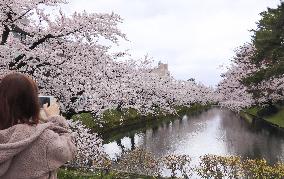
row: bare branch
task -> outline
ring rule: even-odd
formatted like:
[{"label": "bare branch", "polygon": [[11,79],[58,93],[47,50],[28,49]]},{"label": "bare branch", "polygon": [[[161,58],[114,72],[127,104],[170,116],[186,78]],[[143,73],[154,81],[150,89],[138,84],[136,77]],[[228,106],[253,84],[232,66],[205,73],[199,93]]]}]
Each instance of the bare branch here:
[{"label": "bare branch", "polygon": [[10,31],[10,30],[7,25],[4,25],[4,30],[2,35],[2,39],[0,45],[4,45],[7,41]]}]

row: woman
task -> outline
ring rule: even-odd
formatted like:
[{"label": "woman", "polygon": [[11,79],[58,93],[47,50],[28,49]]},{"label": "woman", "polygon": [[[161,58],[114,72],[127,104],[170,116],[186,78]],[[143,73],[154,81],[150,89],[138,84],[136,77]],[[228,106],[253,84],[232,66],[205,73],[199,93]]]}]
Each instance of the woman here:
[{"label": "woman", "polygon": [[56,170],[65,163],[73,158],[75,151],[75,146],[73,142],[73,139],[68,129],[68,125],[65,119],[61,116],[59,116],[59,110],[58,105],[45,106],[44,110],[48,118],[46,123],[40,123],[40,109],[38,97],[38,91],[37,86],[33,80],[23,74],[13,73],[4,77],[0,83],[0,179],[24,179],[37,178],[41,179],[50,178],[57,178],[56,174]]}]

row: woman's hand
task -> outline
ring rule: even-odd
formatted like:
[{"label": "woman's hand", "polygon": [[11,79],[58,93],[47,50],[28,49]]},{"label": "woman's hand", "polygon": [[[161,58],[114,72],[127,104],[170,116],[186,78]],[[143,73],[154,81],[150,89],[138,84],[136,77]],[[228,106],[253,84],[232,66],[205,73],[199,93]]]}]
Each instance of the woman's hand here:
[{"label": "woman's hand", "polygon": [[49,107],[46,106],[49,104],[45,104],[43,105],[44,113],[45,111],[47,117],[55,115],[59,115],[60,113],[59,107],[58,103],[54,102],[55,103],[51,103]]}]

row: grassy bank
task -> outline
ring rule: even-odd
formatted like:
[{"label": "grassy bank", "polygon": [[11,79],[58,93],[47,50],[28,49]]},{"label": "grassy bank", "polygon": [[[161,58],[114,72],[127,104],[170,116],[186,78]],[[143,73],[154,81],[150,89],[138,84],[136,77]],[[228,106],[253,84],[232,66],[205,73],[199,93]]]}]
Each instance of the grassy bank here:
[{"label": "grassy bank", "polygon": [[259,107],[255,106],[244,110],[240,112],[240,116],[244,119],[249,123],[251,124],[252,123],[254,118],[257,117],[258,117],[258,112],[262,109]]},{"label": "grassy bank", "polygon": [[250,124],[252,124],[253,120],[254,117],[251,115],[250,115],[244,111],[241,111],[240,114],[240,116]]},{"label": "grassy bank", "polygon": [[72,119],[77,120],[81,120],[83,123],[85,125],[92,130],[101,134],[107,134],[111,133],[115,131],[120,132],[146,127],[151,126],[157,124],[161,122],[169,121],[183,116],[184,115],[189,115],[200,112],[205,109],[209,109],[211,105],[194,104],[190,107],[186,107],[180,106],[176,107],[177,114],[164,113],[157,108],[157,111],[155,115],[151,114],[146,115],[142,115],[136,110],[131,108],[129,109],[123,109],[119,111],[114,109],[105,111],[100,119],[95,119],[91,113],[83,113],[72,116]]},{"label": "grassy bank", "polygon": [[126,173],[116,172],[110,172],[106,174],[106,173],[99,172],[95,172],[85,171],[81,170],[59,169],[58,174],[58,179],[127,179],[125,178],[132,179],[155,179],[155,177],[148,176],[135,174]]},{"label": "grassy bank", "polygon": [[274,105],[276,106],[270,107],[261,107],[255,106],[245,110],[241,111],[240,115],[250,123],[252,123],[254,117],[259,118],[264,120],[280,128],[284,128],[284,106]]},{"label": "grassy bank", "polygon": [[[184,155],[178,156],[177,155],[173,157],[168,157],[166,161],[162,160],[158,160],[158,162],[154,162],[157,167],[162,166],[170,170],[169,176],[166,178],[175,178],[179,177],[186,178],[193,178],[192,176],[196,176],[194,178],[244,178],[267,179],[277,179],[284,178],[284,164],[280,162],[275,164],[269,164],[266,160],[262,159],[254,159],[242,158],[238,156],[228,156],[206,155],[200,157],[198,164],[194,164],[190,162],[192,158],[183,156]],[[141,157],[136,158],[130,155],[132,162],[126,164],[126,166],[123,165],[124,162],[120,163],[125,169],[121,171],[132,171],[131,173],[121,172],[112,171],[108,173],[98,172],[85,171],[81,170],[70,170],[60,169],[58,173],[58,178],[61,179],[124,179],[152,179],[156,178],[163,179],[167,179],[160,176],[162,171],[160,169],[156,174],[155,172],[156,177],[149,176],[145,175],[133,174],[137,172],[145,172],[151,170],[156,170],[151,163],[150,165],[146,162],[141,162]],[[139,168],[136,166],[132,166],[133,162],[135,163],[139,162]],[[139,170],[141,166],[144,170]],[[182,175],[177,176],[178,172]],[[142,158],[142,160],[148,160],[143,158]],[[139,160],[132,161],[136,159]],[[129,160],[127,157],[127,161]]]},{"label": "grassy bank", "polygon": [[280,109],[277,113],[272,115],[268,117],[263,118],[268,121],[278,126],[279,127],[284,128],[284,108]]}]

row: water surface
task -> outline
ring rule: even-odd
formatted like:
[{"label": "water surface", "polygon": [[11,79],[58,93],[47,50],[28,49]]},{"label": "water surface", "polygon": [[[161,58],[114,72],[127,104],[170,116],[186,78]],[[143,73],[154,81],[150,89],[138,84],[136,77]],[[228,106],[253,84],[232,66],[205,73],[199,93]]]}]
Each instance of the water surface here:
[{"label": "water surface", "polygon": [[104,145],[106,151],[113,159],[120,155],[122,151],[131,150],[137,147],[143,148],[152,153],[157,157],[164,156],[170,154],[186,154],[194,159],[206,154],[213,154],[225,156],[231,155],[235,155],[252,158],[265,158],[268,162],[273,163],[280,161],[284,162],[284,137],[266,129],[257,130],[251,127],[236,114],[226,109],[213,108],[197,115],[188,117],[184,116],[183,119],[178,119],[168,123],[164,123],[157,127],[147,129],[141,132],[137,132],[131,135],[125,134],[124,136],[117,140]]}]

